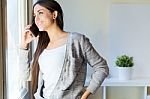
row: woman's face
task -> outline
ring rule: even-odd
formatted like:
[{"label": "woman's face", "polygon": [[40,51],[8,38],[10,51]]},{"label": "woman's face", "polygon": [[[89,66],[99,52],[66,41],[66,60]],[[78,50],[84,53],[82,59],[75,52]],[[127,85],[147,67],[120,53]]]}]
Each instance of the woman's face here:
[{"label": "woman's face", "polygon": [[49,10],[44,7],[43,7],[38,4],[36,6],[35,4],[34,11],[35,23],[41,32],[42,31],[47,31],[49,27],[50,28],[54,23],[54,20],[53,19],[54,13],[51,13]]}]

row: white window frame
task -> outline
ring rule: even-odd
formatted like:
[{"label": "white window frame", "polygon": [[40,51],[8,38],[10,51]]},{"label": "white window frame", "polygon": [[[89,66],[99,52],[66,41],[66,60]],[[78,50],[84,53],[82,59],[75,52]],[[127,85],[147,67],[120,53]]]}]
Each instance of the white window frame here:
[{"label": "white window frame", "polygon": [[[1,14],[0,21],[0,99],[8,99],[8,94],[7,87],[8,89],[7,83],[8,79],[7,78],[7,74],[8,70],[7,72],[8,60],[7,61],[8,57],[8,47],[7,36],[8,38],[7,29],[7,0],[0,0],[0,16]],[[21,32],[22,34],[22,30],[23,32],[25,26],[31,22],[31,18],[28,16],[31,16],[31,12],[32,0],[18,0],[18,5],[19,13],[18,18],[19,24],[18,28],[20,33]],[[19,35],[20,37],[19,41],[21,41],[21,34]]]}]

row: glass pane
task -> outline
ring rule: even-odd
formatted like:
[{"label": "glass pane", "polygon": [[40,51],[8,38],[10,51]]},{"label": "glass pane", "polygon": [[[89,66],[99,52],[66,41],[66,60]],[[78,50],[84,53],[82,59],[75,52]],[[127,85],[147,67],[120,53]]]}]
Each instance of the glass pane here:
[{"label": "glass pane", "polygon": [[18,99],[19,93],[19,84],[17,80],[18,80],[18,55],[19,39],[20,35],[18,31],[19,26],[18,25],[18,13],[17,2],[19,1],[15,0],[7,0],[7,23],[8,31],[7,29],[8,33],[7,37],[8,43],[8,57],[7,61],[8,59],[7,68],[7,95],[8,99]]}]

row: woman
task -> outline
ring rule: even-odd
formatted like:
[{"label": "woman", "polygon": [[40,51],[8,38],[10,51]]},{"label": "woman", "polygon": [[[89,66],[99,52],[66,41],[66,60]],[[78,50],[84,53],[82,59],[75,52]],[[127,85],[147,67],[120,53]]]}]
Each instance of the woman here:
[{"label": "woman", "polygon": [[[39,0],[34,4],[33,9],[33,19],[39,30],[37,38],[32,33],[31,25],[29,25],[25,28],[25,32],[23,34],[20,52],[20,63],[21,77],[23,81],[31,80],[31,85],[32,99],[87,99],[90,94],[96,92],[96,91],[102,83],[105,78],[107,77],[108,73],[108,67],[106,62],[95,50],[89,40],[86,36],[78,33],[69,33],[63,30],[63,13],[61,8],[59,4],[54,0]],[[33,58],[33,62],[31,66],[29,66],[28,59],[28,44],[35,39],[38,38],[38,44]],[[90,82],[86,89],[84,87],[86,76],[87,63],[94,68],[94,72]],[[30,77],[31,75],[31,79],[29,79]]]}]

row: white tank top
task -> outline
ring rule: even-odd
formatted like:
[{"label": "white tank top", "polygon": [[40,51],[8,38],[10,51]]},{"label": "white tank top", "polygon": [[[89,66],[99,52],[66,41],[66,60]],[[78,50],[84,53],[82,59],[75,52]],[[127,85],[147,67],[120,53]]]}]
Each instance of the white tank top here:
[{"label": "white tank top", "polygon": [[66,48],[66,44],[64,45],[63,45],[59,47],[49,50],[45,49],[41,55],[40,54],[39,61],[40,69],[43,74],[42,77],[44,81],[44,84],[45,88],[43,90],[43,94],[44,98],[49,99],[49,97],[51,94],[51,93],[55,87],[57,83],[60,76],[64,61]]}]

